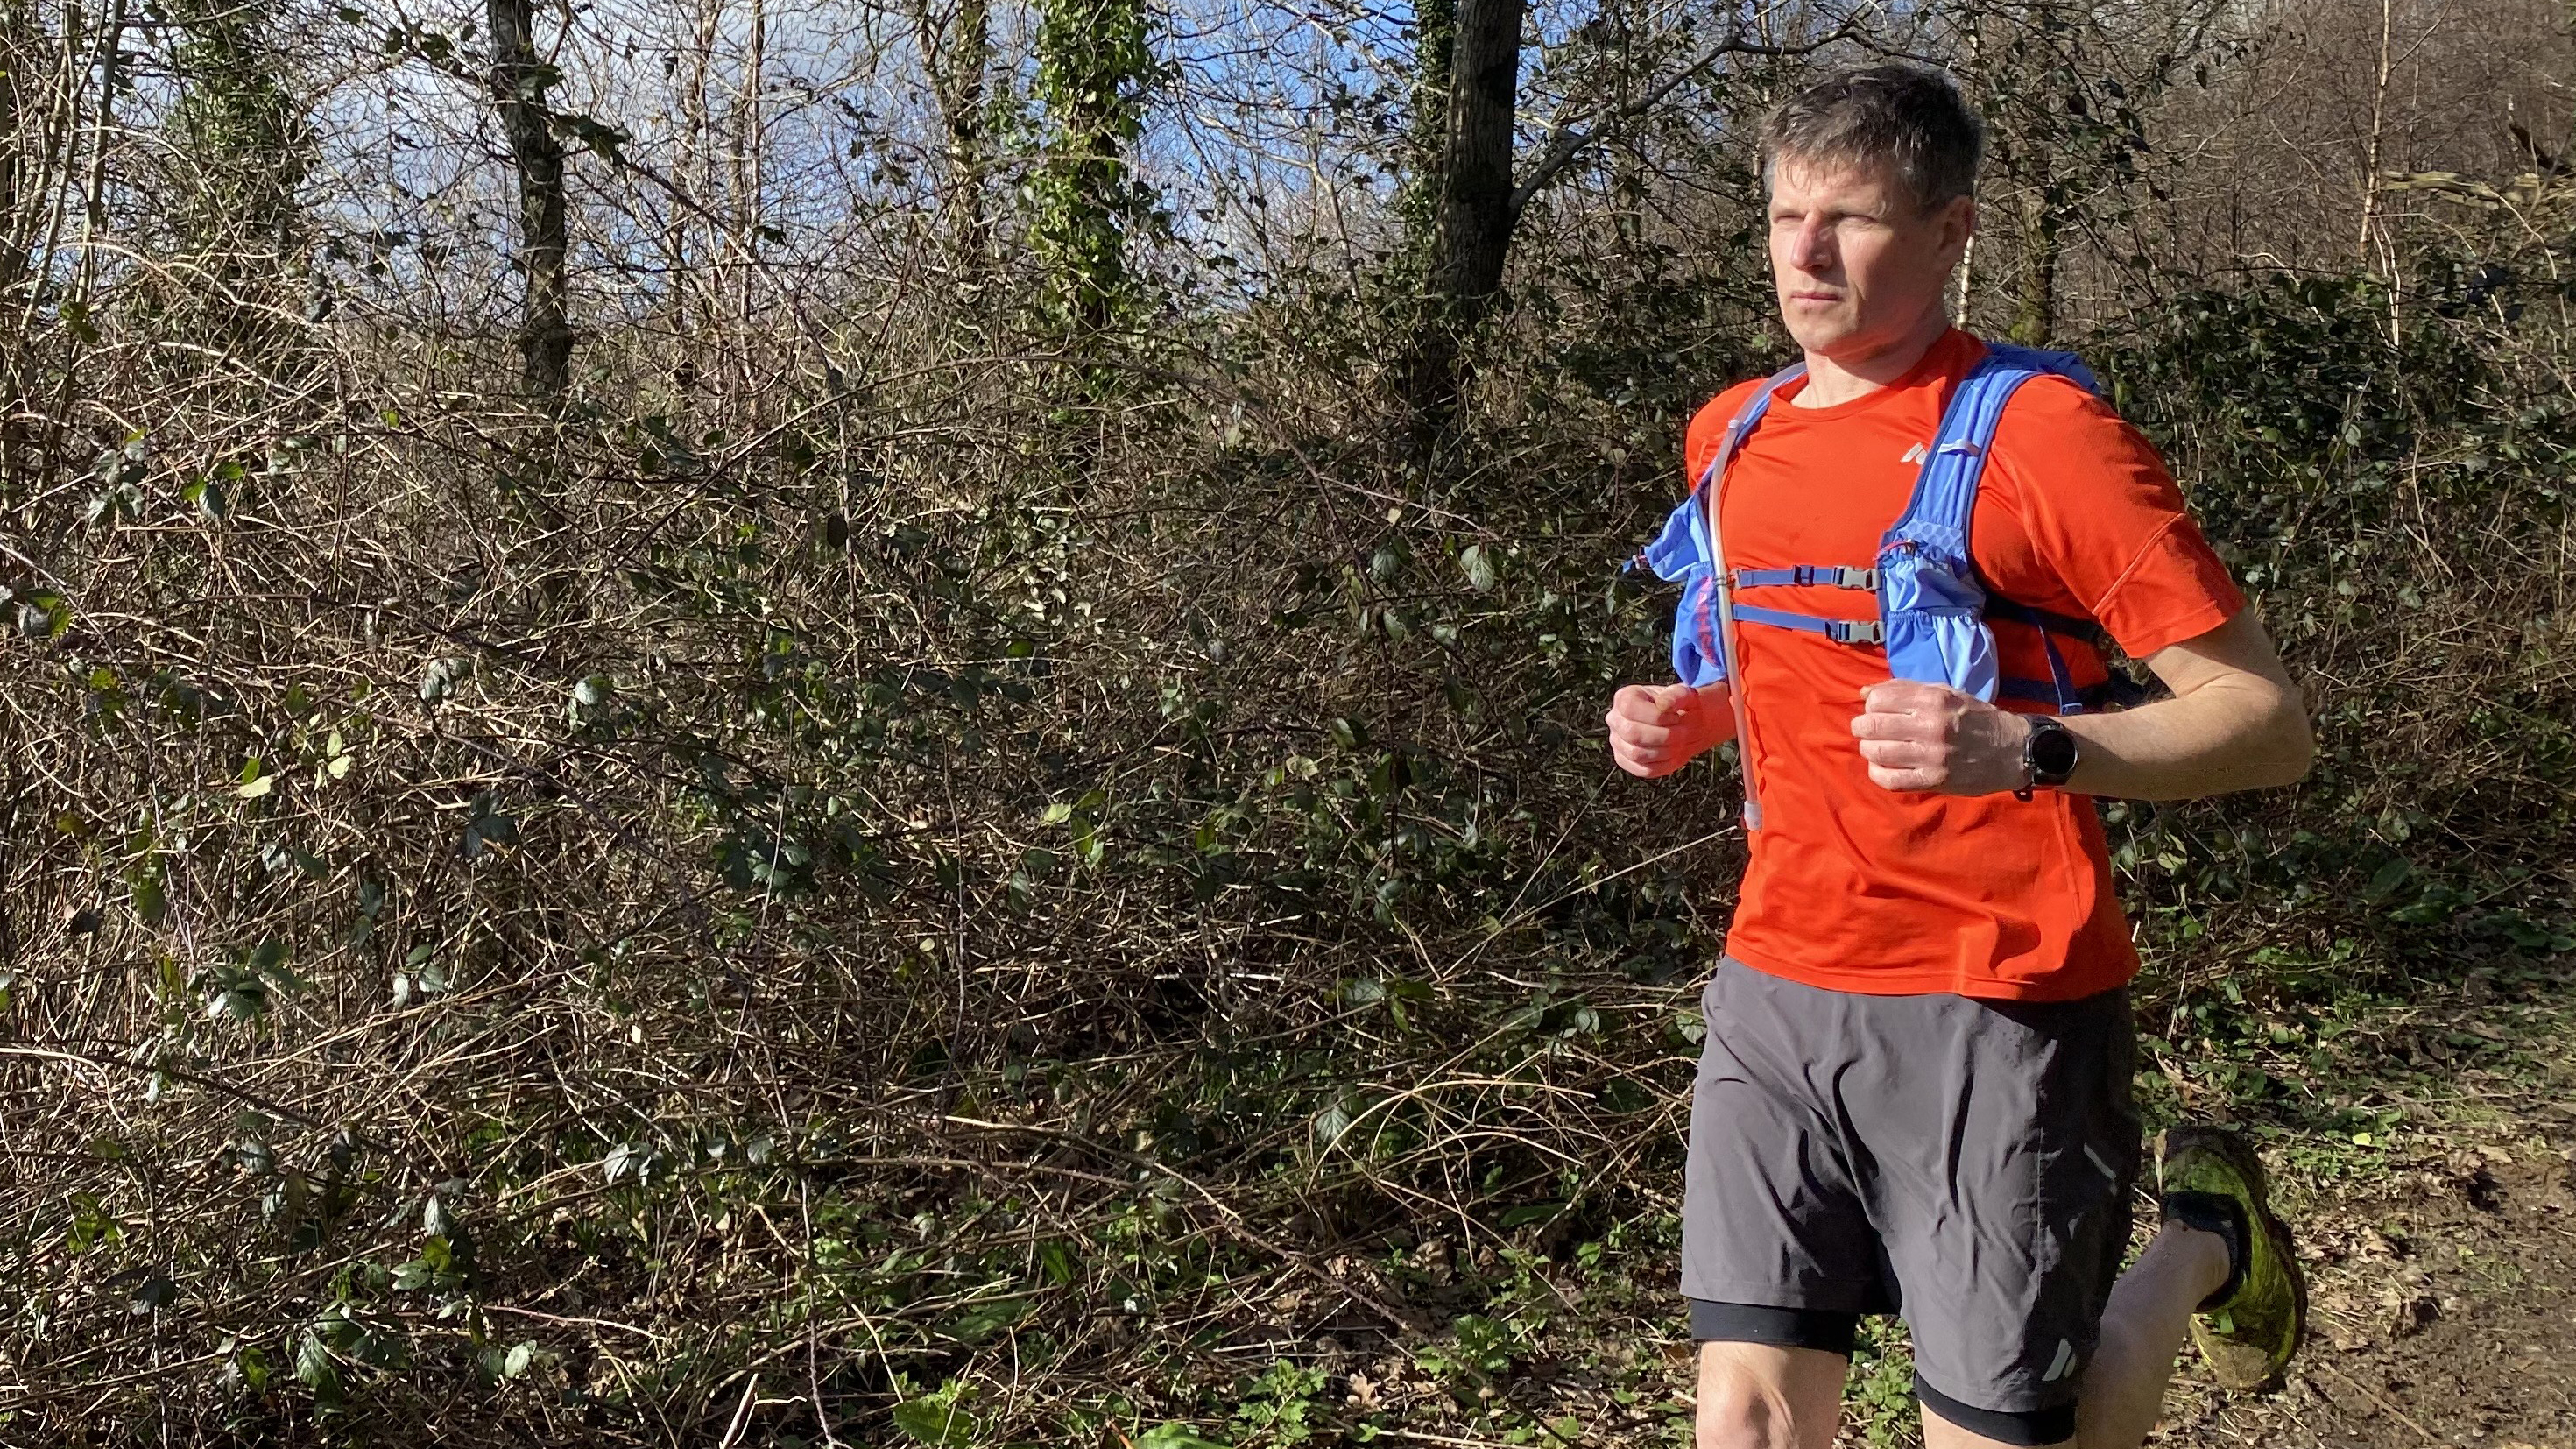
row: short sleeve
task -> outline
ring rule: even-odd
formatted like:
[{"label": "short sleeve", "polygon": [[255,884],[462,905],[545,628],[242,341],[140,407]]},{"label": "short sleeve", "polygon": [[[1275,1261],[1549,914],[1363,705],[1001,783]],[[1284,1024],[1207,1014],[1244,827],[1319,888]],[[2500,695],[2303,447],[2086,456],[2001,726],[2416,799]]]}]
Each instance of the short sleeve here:
[{"label": "short sleeve", "polygon": [[2057,587],[2023,592],[1998,579],[2008,594],[2056,594],[2102,626],[2129,656],[2137,659],[2218,628],[2246,607],[2246,599],[2192,516],[2178,487],[2151,442],[2098,399],[2069,383],[2044,378],[2025,386],[2007,408],[1996,438],[1992,467],[2007,476],[2008,505],[2027,536],[2030,563],[2045,571]]}]

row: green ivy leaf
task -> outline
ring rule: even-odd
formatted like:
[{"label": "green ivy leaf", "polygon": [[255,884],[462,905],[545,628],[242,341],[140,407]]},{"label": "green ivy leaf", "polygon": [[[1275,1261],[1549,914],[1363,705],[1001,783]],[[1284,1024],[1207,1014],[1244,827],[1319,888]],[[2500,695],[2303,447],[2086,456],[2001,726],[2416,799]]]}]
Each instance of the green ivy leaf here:
[{"label": "green ivy leaf", "polygon": [[299,1339],[295,1356],[295,1376],[312,1391],[318,1403],[329,1406],[338,1404],[341,1394],[341,1380],[337,1366],[319,1335],[308,1328]]},{"label": "green ivy leaf", "polygon": [[1490,553],[1480,545],[1468,545],[1459,555],[1460,564],[1471,587],[1479,592],[1489,592],[1497,583],[1497,572]]},{"label": "green ivy leaf", "polygon": [[897,1427],[917,1442],[943,1449],[963,1449],[972,1442],[977,1426],[973,1416],[956,1402],[956,1384],[940,1392],[906,1401],[895,1406],[893,1416]]},{"label": "green ivy leaf", "polygon": [[2367,899],[2374,902],[2388,899],[2412,874],[2411,862],[2402,856],[2392,859],[2381,866],[2372,877],[2365,893]]},{"label": "green ivy leaf", "polygon": [[1336,1098],[1313,1118],[1313,1129],[1320,1145],[1326,1148],[1334,1146],[1354,1126],[1355,1118],[1345,1098]]}]

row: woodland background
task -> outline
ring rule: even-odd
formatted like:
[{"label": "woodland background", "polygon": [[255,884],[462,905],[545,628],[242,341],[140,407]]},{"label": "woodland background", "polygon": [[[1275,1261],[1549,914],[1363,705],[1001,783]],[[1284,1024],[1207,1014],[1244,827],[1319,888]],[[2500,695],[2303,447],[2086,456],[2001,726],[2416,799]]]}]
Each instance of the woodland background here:
[{"label": "woodland background", "polygon": [[[2409,1120],[2351,1061],[2404,1003],[2545,997],[2576,947],[2576,643],[2568,489],[2576,452],[2576,12],[2554,0],[1578,0],[826,0],[496,1],[0,0],[0,1330],[0,1441],[12,1443],[1686,1443],[1671,1266],[1696,1002],[1741,858],[1725,764],[1650,787],[1612,772],[1597,727],[1614,685],[1659,674],[1668,598],[1617,569],[1677,497],[1680,425],[1715,390],[1786,359],[1765,276],[1750,132],[1767,105],[1824,67],[1906,56],[1953,67],[1993,137],[1962,313],[1978,330],[2080,349],[2162,448],[2312,695],[2321,764],[2300,788],[2184,808],[2105,807],[2144,950],[2148,1104],[2370,1150]],[[2398,1049],[2435,1074],[2485,1048],[2458,1033]],[[1855,1394],[1902,1400],[1894,1337]]]}]

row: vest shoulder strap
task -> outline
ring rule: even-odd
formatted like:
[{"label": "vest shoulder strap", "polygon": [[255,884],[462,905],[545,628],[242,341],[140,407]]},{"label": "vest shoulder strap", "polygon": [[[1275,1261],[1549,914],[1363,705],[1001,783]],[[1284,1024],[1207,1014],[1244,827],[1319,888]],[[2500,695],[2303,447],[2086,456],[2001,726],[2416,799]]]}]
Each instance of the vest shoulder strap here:
[{"label": "vest shoulder strap", "polygon": [[1978,489],[2005,406],[2022,385],[2043,374],[2064,377],[2095,393],[2099,384],[2089,369],[2072,354],[2037,350],[2006,343],[1991,343],[1986,354],[1960,382],[1945,410],[1907,508],[1885,536],[1889,544],[1902,540],[1963,567],[1969,561],[1969,534]]},{"label": "vest shoulder strap", "polygon": [[1693,484],[1695,495],[1710,488],[1721,478],[1733,455],[1763,418],[1781,388],[1805,375],[1806,369],[1802,362],[1790,365],[1763,381],[1729,421],[1710,462]]}]

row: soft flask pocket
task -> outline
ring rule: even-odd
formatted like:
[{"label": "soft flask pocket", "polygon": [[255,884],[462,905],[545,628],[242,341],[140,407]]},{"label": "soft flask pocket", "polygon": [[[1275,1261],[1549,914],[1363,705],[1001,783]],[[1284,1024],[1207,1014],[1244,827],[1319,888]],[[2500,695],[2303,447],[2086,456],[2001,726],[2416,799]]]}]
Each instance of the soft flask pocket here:
[{"label": "soft flask pocket", "polygon": [[1993,636],[1982,620],[1983,590],[1936,561],[1902,544],[1882,557],[1881,578],[1884,643],[1892,677],[1947,685],[1986,702],[1995,698],[1999,674]]},{"label": "soft flask pocket", "polygon": [[1698,688],[1715,683],[1724,678],[1723,652],[1718,641],[1714,569],[1700,541],[1694,514],[1703,506],[1702,495],[1695,492],[1671,512],[1657,538],[1642,551],[1640,558],[1661,580],[1682,582],[1681,596],[1676,608],[1670,656],[1677,679]]}]

